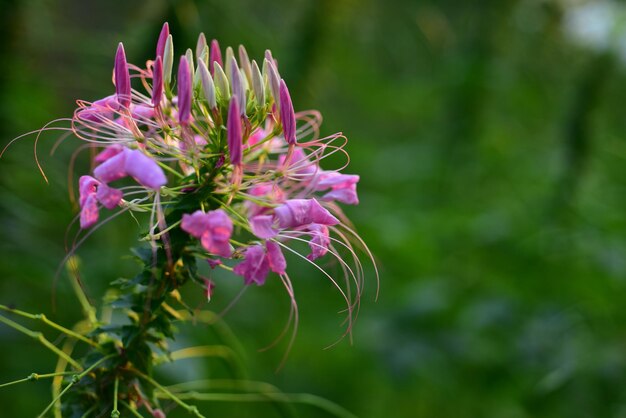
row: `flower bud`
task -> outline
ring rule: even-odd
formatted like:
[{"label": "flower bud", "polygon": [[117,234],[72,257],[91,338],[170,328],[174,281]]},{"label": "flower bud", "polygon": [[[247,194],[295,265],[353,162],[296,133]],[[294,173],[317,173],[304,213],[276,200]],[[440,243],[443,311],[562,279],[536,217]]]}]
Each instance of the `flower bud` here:
[{"label": "flower bud", "polygon": [[169,26],[167,22],[165,22],[161,30],[158,40],[156,50],[156,55],[157,57],[161,57],[163,59],[164,55],[165,47],[167,39],[169,35]]},{"label": "flower bud", "polygon": [[277,106],[280,107],[280,78],[277,70],[274,64],[266,58],[264,62],[264,68],[265,74],[267,78],[269,89],[273,99]]},{"label": "flower bud", "polygon": [[194,66],[193,53],[191,49],[189,47],[186,51],[185,56],[187,59],[189,67],[190,74],[191,76],[190,80],[193,80],[194,78]]},{"label": "flower bud", "polygon": [[181,56],[178,72],[177,84],[178,90],[178,116],[180,124],[186,124],[190,121],[191,113],[192,91],[190,68],[188,60],[185,56]]},{"label": "flower bud", "polygon": [[173,66],[174,55],[173,40],[172,35],[168,35],[165,45],[164,53],[163,58],[163,79],[165,84],[170,85]]},{"label": "flower bud", "polygon": [[230,73],[230,78],[233,96],[237,98],[237,100],[241,114],[244,115],[246,111],[246,100],[245,89],[243,85],[242,79],[242,75],[237,64],[236,60],[234,58],[231,60]]},{"label": "flower bud", "polygon": [[204,61],[208,69],[209,55],[209,47],[207,44],[203,49],[199,58],[197,59],[203,61]]},{"label": "flower bud", "polygon": [[204,33],[200,32],[197,42],[196,49],[196,57],[199,61],[203,53],[204,49],[208,46],[206,38]]},{"label": "flower bud", "polygon": [[291,145],[296,143],[296,123],[295,114],[289,91],[283,79],[280,82],[280,109],[281,121],[283,128],[284,136],[287,143]]},{"label": "flower bud", "polygon": [[241,164],[242,158],[242,126],[240,112],[237,97],[233,96],[230,101],[227,123],[227,135],[228,145],[231,163],[236,166]]},{"label": "flower bud", "polygon": [[217,107],[216,94],[215,87],[211,76],[204,62],[205,61],[200,60],[198,64],[198,71],[201,85],[204,96],[209,105],[209,108],[214,109]]},{"label": "flower bud", "polygon": [[213,39],[210,46],[209,63],[208,67],[211,72],[211,76],[215,77],[214,70],[214,63],[218,63],[221,67],[223,64],[222,57],[220,47],[218,41],[215,39]]},{"label": "flower bud", "polygon": [[219,96],[221,100],[227,101],[230,97],[229,87],[229,83],[227,78],[220,64],[215,61],[214,64],[214,69],[213,73],[215,88],[216,86],[216,91]]},{"label": "flower bud", "polygon": [[154,64],[153,69],[152,92],[152,105],[155,107],[159,106],[161,102],[163,93],[163,69],[162,60],[161,56],[158,56]]},{"label": "flower bud", "polygon": [[126,59],[124,48],[122,43],[119,43],[115,59],[114,74],[117,99],[120,105],[126,108],[130,107],[131,101],[131,89],[129,69]]},{"label": "flower bud", "polygon": [[255,60],[252,63],[252,83],[251,81],[253,91],[258,105],[262,107],[265,103],[265,93],[263,77]]},{"label": "flower bud", "polygon": [[225,59],[223,68],[228,77],[229,75],[230,77],[233,64],[234,60],[235,62],[234,53],[232,47],[228,46],[230,47],[227,47],[225,55]]},{"label": "flower bud", "polygon": [[252,70],[250,60],[247,52],[244,46],[240,45],[238,50],[239,54],[239,63],[244,73],[249,84],[252,84]]}]

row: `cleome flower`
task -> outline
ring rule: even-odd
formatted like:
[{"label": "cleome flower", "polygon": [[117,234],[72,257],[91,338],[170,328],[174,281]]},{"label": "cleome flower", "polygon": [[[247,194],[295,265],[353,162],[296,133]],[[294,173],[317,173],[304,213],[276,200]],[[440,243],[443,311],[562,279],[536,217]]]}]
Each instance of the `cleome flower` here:
[{"label": "cleome flower", "polygon": [[[80,228],[86,232],[97,225],[101,211],[134,211],[150,211],[150,239],[154,245],[165,249],[173,264],[177,260],[172,248],[185,248],[188,253],[208,260],[212,268],[224,268],[243,278],[244,284],[263,285],[272,273],[278,275],[295,305],[285,253],[292,253],[309,263],[332,255],[344,276],[337,279],[316,264],[317,268],[339,289],[346,303],[350,325],[363,289],[363,267],[356,251],[360,249],[371,255],[341,210],[339,204],[358,205],[357,185],[360,176],[322,167],[322,162],[330,155],[339,154],[350,160],[344,148],[348,140],[340,133],[320,138],[321,115],[315,111],[296,112],[286,83],[280,76],[277,62],[268,50],[261,61],[250,60],[244,46],[238,47],[238,59],[230,46],[223,51],[216,39],[207,44],[204,34],[200,35],[195,53],[190,48],[176,60],[172,37],[166,22],[158,39],[155,56],[142,67],[128,63],[123,44],[119,44],[115,55],[113,77],[114,93],[91,103],[80,99],[72,120],[72,132],[98,151],[93,158],[93,171],[79,178]],[[184,231],[187,241],[175,244],[173,229]]]}]

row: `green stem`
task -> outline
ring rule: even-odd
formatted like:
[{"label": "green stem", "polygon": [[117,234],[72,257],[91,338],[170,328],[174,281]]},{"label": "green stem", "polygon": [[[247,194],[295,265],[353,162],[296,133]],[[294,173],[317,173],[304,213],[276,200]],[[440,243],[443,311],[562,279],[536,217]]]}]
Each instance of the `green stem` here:
[{"label": "green stem", "polygon": [[162,392],[170,399],[183,408],[189,413],[193,414],[199,418],[207,418],[199,412],[196,406],[190,405],[182,401],[181,399],[166,388],[157,382],[151,377],[147,375],[136,369],[132,369],[134,373],[152,385],[157,389]]},{"label": "green stem", "polygon": [[97,361],[88,368],[79,374],[74,374],[69,384],[60,392],[58,396],[54,398],[51,402],[37,418],[43,418],[48,411],[61,399],[64,394],[68,392],[71,387],[78,382],[85,376],[102,363],[117,354],[115,353],[106,356]]},{"label": "green stem", "polygon": [[113,405],[113,409],[111,413],[111,418],[119,418],[120,414],[119,410],[118,409],[118,398],[119,382],[119,378],[120,377],[116,376],[114,384],[114,392]]},{"label": "green stem", "polygon": [[[189,399],[205,401],[238,402],[288,402],[304,404],[318,407],[318,408],[338,417],[345,418],[357,418],[356,416],[333,402],[315,395],[307,394],[261,393],[263,394],[249,393],[245,394],[235,393],[207,393],[190,392],[186,393],[179,393],[177,396],[181,399]],[[156,397],[164,397],[157,392]]]},{"label": "green stem", "polygon": [[141,414],[134,409],[130,404],[124,401],[121,401],[122,405],[124,405],[128,411],[132,413],[135,417],[144,418]]},{"label": "green stem", "polygon": [[9,382],[0,385],[0,389],[1,388],[24,382],[31,381],[35,381],[44,378],[48,378],[52,377],[70,375],[75,373],[73,372],[60,372],[58,373],[51,373],[43,374],[31,373],[28,377],[21,379]]},{"label": "green stem", "polygon": [[49,349],[57,355],[65,360],[75,368],[78,370],[83,369],[78,362],[77,362],[46,339],[44,335],[40,332],[36,332],[29,329],[1,315],[0,316],[0,322],[1,322],[28,336],[37,340],[44,346]]},{"label": "green stem", "polygon": [[83,336],[50,320],[43,314],[30,314],[30,313],[15,309],[12,309],[4,305],[0,305],[0,310],[10,312],[23,317],[35,320],[39,320],[51,327],[69,336],[84,342],[94,347],[98,347],[97,343]]}]

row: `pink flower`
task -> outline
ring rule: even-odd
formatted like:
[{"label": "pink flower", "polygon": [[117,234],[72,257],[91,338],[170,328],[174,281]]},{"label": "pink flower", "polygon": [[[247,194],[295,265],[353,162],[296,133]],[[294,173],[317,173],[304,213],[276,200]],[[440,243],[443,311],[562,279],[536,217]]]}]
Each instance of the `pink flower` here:
[{"label": "pink flower", "polygon": [[275,216],[278,221],[278,225],[281,229],[292,228],[308,225],[313,223],[330,226],[338,224],[339,220],[331,214],[328,210],[324,208],[314,199],[292,199],[287,201],[282,205],[278,206],[275,210]]},{"label": "pink flower", "polygon": [[272,241],[266,241],[264,246],[259,244],[247,247],[244,253],[244,260],[233,268],[233,273],[244,277],[244,283],[247,285],[254,283],[258,285],[263,285],[270,270],[278,274],[284,274],[286,270],[286,262],[280,246],[276,243]]},{"label": "pink flower", "polygon": [[182,220],[181,228],[196,238],[200,239],[202,246],[210,253],[225,257],[230,257],[231,251],[229,242],[233,229],[233,223],[224,210],[219,209],[205,213],[199,210],[190,215],[184,214]]}]

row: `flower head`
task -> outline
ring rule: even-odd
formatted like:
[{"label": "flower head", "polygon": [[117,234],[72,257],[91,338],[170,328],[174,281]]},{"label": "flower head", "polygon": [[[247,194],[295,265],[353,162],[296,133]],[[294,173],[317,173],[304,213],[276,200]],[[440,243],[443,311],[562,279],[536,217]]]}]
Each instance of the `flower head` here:
[{"label": "flower head", "polygon": [[[89,228],[98,222],[100,210],[150,212],[149,237],[154,248],[163,248],[172,263],[182,263],[192,257],[204,258],[215,269],[224,268],[243,278],[243,283],[262,285],[272,273],[278,275],[289,293],[293,297],[284,251],[298,255],[303,261],[319,263],[326,256],[334,256],[353,285],[342,290],[350,317],[362,292],[362,265],[356,253],[356,248],[366,248],[349,223],[338,204],[358,204],[356,188],[360,176],[322,167],[327,156],[347,154],[344,148],[347,140],[340,134],[319,138],[321,115],[315,111],[296,112],[287,86],[278,73],[276,59],[266,50],[261,71],[242,46],[238,48],[238,61],[232,47],[225,48],[225,62],[219,45],[215,39],[207,47],[204,35],[199,36],[194,58],[190,49],[180,57],[176,79],[172,80],[174,48],[169,26],[165,23],[157,40],[156,58],[143,69],[128,65],[123,47],[119,46],[114,60],[115,94],[91,102],[80,101],[71,126],[76,135],[101,151],[95,155],[93,174],[80,177],[79,186],[80,222],[81,228]],[[130,82],[131,72],[147,88],[146,92],[133,90]],[[340,289],[342,282],[316,264],[319,269]]]}]

